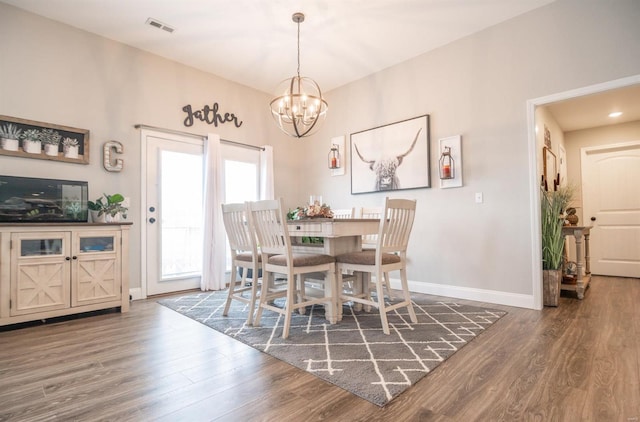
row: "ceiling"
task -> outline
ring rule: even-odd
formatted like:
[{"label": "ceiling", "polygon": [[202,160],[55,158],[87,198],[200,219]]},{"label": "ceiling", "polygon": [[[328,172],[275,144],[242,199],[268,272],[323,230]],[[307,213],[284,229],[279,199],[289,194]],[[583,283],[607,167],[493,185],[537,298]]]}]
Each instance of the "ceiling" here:
[{"label": "ceiling", "polygon": [[[307,17],[301,25],[301,76],[314,78],[325,92],[359,79],[496,24],[550,3],[555,0],[263,0],[0,0],[5,3],[155,54],[272,94],[279,82],[296,74],[296,26],[292,19],[293,12],[303,12]],[[175,28],[173,34],[146,24],[148,17]]]},{"label": "ceiling", "polygon": [[[628,87],[616,89],[580,97],[575,99],[566,100],[547,105],[546,106],[564,132],[635,121],[640,121],[640,85],[633,85]],[[615,118],[608,117],[609,113],[619,111],[624,114]]]},{"label": "ceiling", "polygon": [[[307,17],[300,27],[301,75],[314,78],[325,92],[357,80],[481,30],[555,1],[553,0],[238,0],[0,0],[16,7],[158,55],[268,93],[273,93],[280,81],[296,75],[296,26],[291,17],[294,12],[303,12]],[[640,85],[559,102],[547,106],[563,130],[568,131],[640,119]],[[176,29],[171,33],[146,24],[149,18]],[[615,120],[606,116],[615,109],[625,113]]]}]

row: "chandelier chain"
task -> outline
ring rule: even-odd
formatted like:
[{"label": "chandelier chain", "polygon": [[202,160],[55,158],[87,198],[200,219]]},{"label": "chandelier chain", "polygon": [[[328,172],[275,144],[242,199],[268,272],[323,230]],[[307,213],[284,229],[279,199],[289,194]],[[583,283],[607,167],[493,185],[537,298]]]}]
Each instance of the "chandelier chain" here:
[{"label": "chandelier chain", "polygon": [[300,76],[300,22],[298,19],[297,26],[297,74],[299,78]]}]

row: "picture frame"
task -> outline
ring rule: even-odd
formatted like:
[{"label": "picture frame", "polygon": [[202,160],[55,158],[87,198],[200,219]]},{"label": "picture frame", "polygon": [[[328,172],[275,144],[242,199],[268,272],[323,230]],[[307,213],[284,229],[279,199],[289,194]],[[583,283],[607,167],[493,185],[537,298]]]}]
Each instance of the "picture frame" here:
[{"label": "picture frame", "polygon": [[[89,130],[7,116],[0,115],[0,130],[9,126],[20,131],[21,138],[18,143],[4,139],[0,144],[0,155],[49,160],[81,164],[89,164],[89,138],[90,132]],[[40,139],[37,141],[30,141],[24,138],[25,133],[35,134],[34,139]],[[56,139],[60,142],[55,144]]]},{"label": "picture frame", "polygon": [[544,156],[543,165],[543,174],[544,178],[545,188],[553,188],[553,186],[550,186],[551,182],[555,180],[557,172],[556,161],[556,157],[549,147],[543,147],[543,158]]},{"label": "picture frame", "polygon": [[431,188],[430,169],[430,115],[424,115],[353,133],[350,135],[351,179],[351,195],[355,194],[423,188]]}]

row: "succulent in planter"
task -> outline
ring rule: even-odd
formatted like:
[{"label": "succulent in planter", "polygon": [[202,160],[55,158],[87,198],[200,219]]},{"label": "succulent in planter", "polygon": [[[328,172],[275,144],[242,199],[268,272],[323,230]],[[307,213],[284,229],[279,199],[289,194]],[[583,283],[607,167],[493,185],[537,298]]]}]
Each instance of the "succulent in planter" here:
[{"label": "succulent in planter", "polygon": [[78,146],[78,140],[73,138],[67,137],[65,137],[62,141],[63,146],[65,147]]},{"label": "succulent in planter", "polygon": [[36,129],[28,129],[23,132],[21,137],[23,150],[28,153],[41,154],[41,132]]},{"label": "succulent in planter", "polygon": [[45,150],[46,155],[56,156],[58,154],[61,135],[56,131],[52,129],[43,129],[40,138]]},{"label": "succulent in planter", "polygon": [[58,145],[59,145],[61,139],[61,135],[56,131],[52,129],[43,129],[41,133],[40,138],[43,144]]},{"label": "succulent in planter", "polygon": [[22,129],[21,129],[17,126],[11,123],[8,123],[0,127],[0,138],[13,139],[17,140],[19,139],[22,132]]},{"label": "succulent in planter", "polygon": [[78,158],[78,140],[70,137],[66,137],[62,140],[63,150],[64,156],[70,158]]},{"label": "succulent in planter", "polygon": [[31,141],[39,141],[40,139],[40,131],[36,129],[26,129],[21,136],[21,139]]},{"label": "succulent in planter", "polygon": [[22,129],[11,123],[7,123],[0,128],[1,147],[6,150],[18,151],[19,139],[21,135]]}]

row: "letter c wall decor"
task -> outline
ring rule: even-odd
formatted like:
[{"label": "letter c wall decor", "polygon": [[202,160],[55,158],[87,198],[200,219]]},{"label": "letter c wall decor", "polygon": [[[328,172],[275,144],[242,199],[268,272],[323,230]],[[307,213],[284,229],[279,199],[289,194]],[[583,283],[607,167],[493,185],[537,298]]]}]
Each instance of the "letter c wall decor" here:
[{"label": "letter c wall decor", "polygon": [[103,165],[106,170],[112,172],[120,172],[123,168],[123,160],[119,158],[114,161],[111,157],[112,151],[113,150],[118,154],[123,154],[123,146],[121,142],[115,141],[109,141],[104,144],[103,149]]}]

